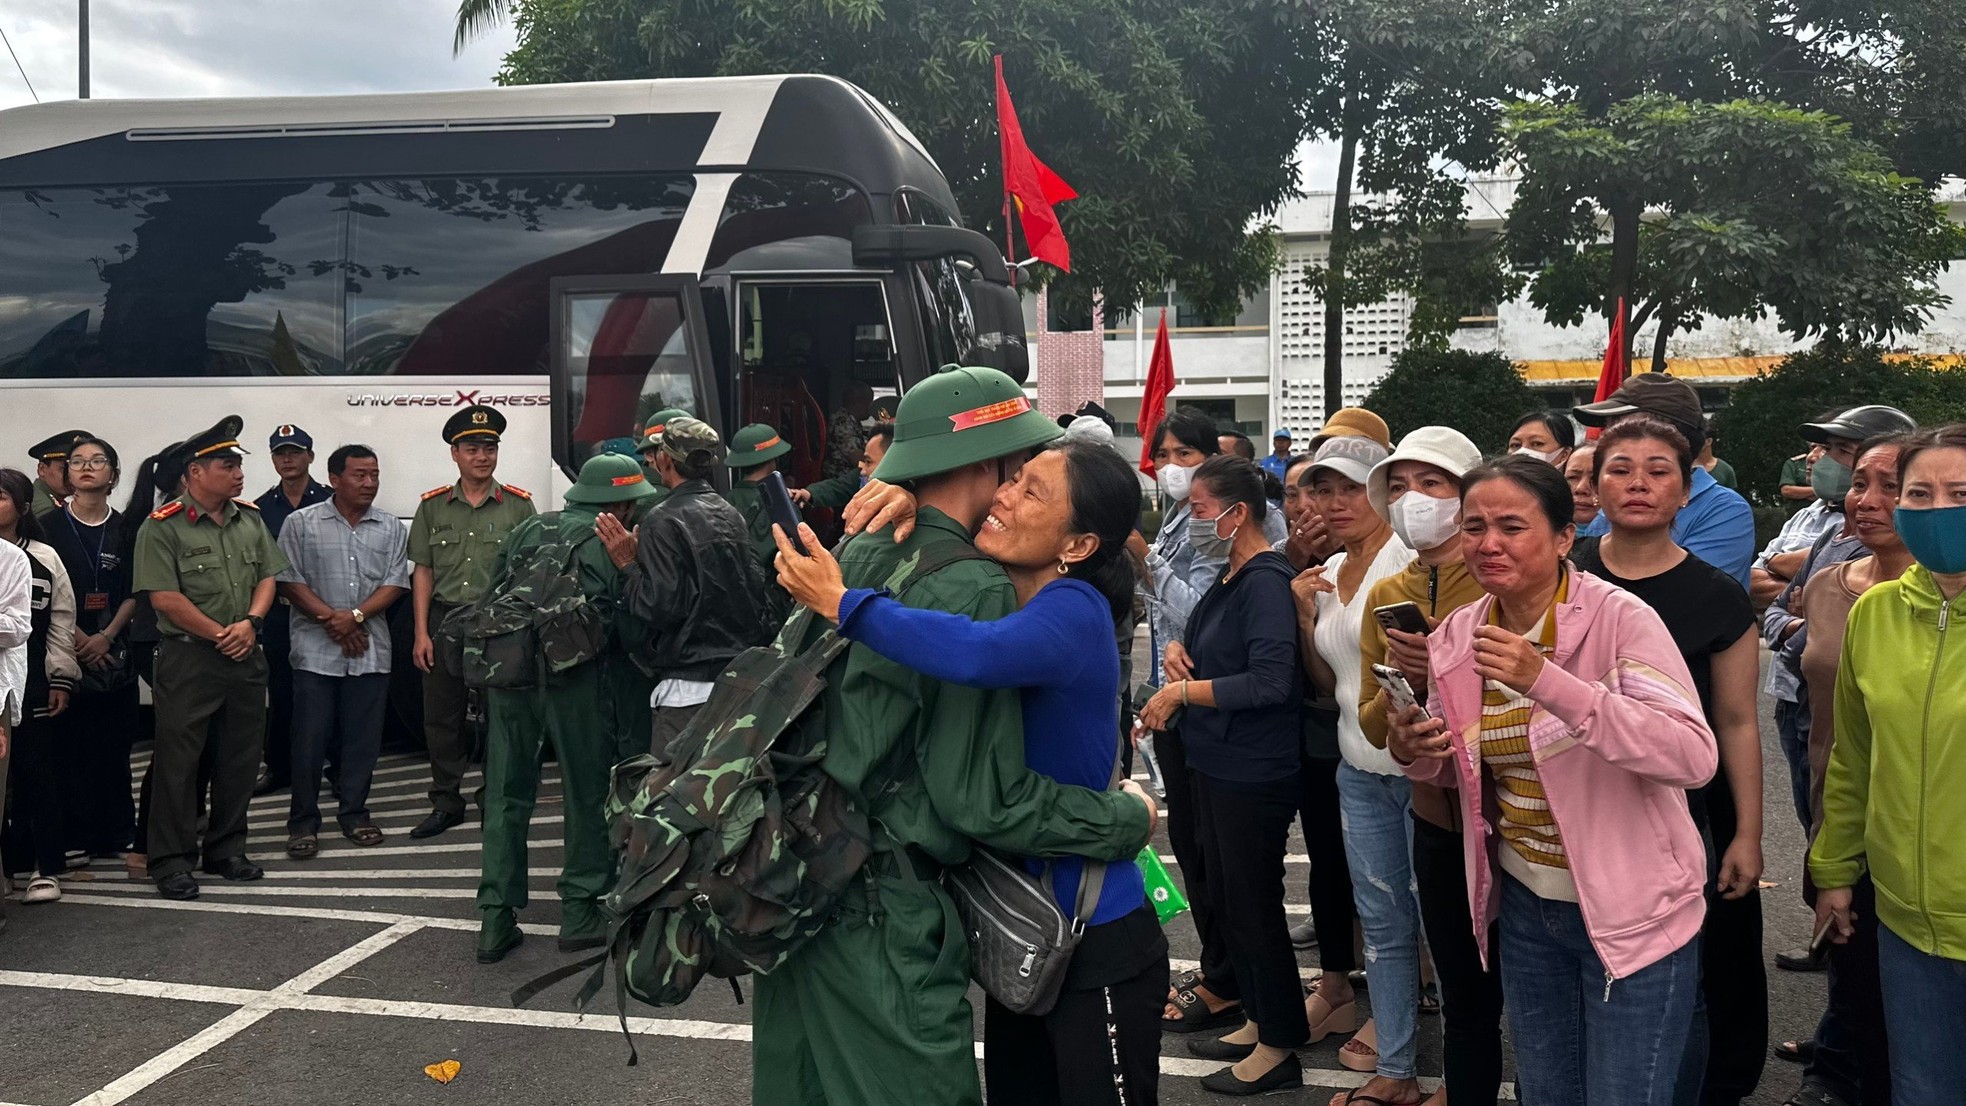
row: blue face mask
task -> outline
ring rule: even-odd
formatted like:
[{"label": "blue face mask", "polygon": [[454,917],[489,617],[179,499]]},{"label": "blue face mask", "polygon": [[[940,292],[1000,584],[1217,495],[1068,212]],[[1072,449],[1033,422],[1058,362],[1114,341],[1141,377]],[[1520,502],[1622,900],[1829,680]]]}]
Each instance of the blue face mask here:
[{"label": "blue face mask", "polygon": [[1918,510],[1900,507],[1895,510],[1896,528],[1901,539],[1916,561],[1934,574],[1947,575],[1966,573],[1966,505]]}]

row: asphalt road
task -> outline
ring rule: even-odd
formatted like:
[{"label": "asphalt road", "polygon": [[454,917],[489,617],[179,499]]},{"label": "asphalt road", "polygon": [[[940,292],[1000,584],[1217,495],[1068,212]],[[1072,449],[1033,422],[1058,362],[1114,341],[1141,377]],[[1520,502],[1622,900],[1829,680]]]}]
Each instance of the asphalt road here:
[{"label": "asphalt road", "polygon": [[[300,864],[283,857],[285,794],[253,801],[253,855],[268,868],[263,882],[229,885],[209,878],[197,903],[169,904],[110,865],[98,865],[90,882],[69,883],[59,906],[9,906],[11,925],[0,937],[0,1037],[11,1060],[0,1083],[0,1106],[227,1106],[388,1106],[392,1104],[677,1104],[739,1106],[749,1102],[749,1012],[720,984],[705,985],[684,1008],[631,1011],[641,1065],[626,1067],[627,1048],[608,998],[584,1017],[569,1008],[577,982],[565,982],[519,1010],[508,1002],[510,990],[569,960],[553,947],[558,912],[552,884],[561,859],[559,791],[552,766],[535,816],[526,943],[502,964],[483,968],[474,962],[479,839],[473,822],[424,844],[406,835],[426,811],[427,772],[421,759],[390,757],[380,767],[371,807],[390,840],[370,850],[324,835],[319,858]],[[1807,942],[1810,922],[1797,897],[1802,850],[1772,725],[1764,715],[1767,756],[1767,954]],[[1804,1036],[1820,1014],[1824,977],[1775,971],[1770,967],[1773,1038]],[[1319,1104],[1360,1079],[1338,1065],[1336,1036],[1304,1052],[1307,1086],[1266,1101]],[[1214,1102],[1194,1078],[1219,1066],[1188,1059],[1180,1038],[1170,1036],[1163,1048],[1161,1101],[1171,1104]],[[1771,1059],[1753,1104],[1775,1106],[1795,1087],[1799,1069]],[[1439,1075],[1439,1019],[1421,1023],[1423,1075]],[[1301,843],[1295,843],[1288,904],[1298,918],[1307,913]],[[1184,916],[1168,927],[1177,963],[1199,955],[1193,930]],[[461,1065],[453,1083],[440,1086],[424,1069],[450,1059]],[[1317,963],[1314,950],[1299,957],[1307,972]]]}]

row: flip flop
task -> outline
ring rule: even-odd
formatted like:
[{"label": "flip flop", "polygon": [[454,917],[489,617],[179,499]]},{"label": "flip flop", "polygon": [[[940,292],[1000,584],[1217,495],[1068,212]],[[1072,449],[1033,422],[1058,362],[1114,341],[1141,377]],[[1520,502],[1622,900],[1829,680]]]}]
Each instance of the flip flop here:
[{"label": "flip flop", "polygon": [[1772,1050],[1776,1058],[1794,1063],[1806,1063],[1815,1053],[1815,1043],[1811,1038],[1800,1040],[1785,1040],[1776,1045]]}]

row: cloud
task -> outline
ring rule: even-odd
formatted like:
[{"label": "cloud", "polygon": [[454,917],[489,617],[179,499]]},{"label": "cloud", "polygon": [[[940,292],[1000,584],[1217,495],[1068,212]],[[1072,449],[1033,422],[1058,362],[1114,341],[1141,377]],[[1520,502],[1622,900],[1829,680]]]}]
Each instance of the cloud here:
[{"label": "cloud", "polygon": [[[317,94],[469,88],[488,86],[515,38],[509,24],[494,27],[454,59],[451,50],[455,0],[193,0],[114,0],[92,4],[91,46],[92,94],[99,99]],[[76,0],[19,0],[0,9],[0,23],[42,101],[75,97],[77,76]],[[33,102],[12,59],[0,55],[0,109]]]}]

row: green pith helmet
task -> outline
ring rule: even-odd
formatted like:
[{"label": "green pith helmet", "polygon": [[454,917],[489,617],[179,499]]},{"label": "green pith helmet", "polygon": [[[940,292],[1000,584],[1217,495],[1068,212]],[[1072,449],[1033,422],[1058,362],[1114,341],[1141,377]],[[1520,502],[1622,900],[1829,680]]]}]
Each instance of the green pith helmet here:
[{"label": "green pith helmet", "polygon": [[582,465],[577,482],[564,494],[563,499],[567,504],[605,506],[624,501],[639,500],[656,494],[637,458],[607,452],[591,458]]},{"label": "green pith helmet", "polygon": [[995,459],[1042,446],[1063,435],[1057,423],[1036,413],[1022,388],[1004,372],[988,368],[950,365],[915,385],[902,397],[896,417],[893,441],[873,477],[894,484],[947,472],[969,464]]},{"label": "green pith helmet", "polygon": [[651,450],[659,446],[663,429],[670,420],[683,417],[689,417],[689,412],[683,409],[673,407],[655,411],[646,421],[637,451]]},{"label": "green pith helmet", "polygon": [[791,447],[770,425],[759,423],[745,426],[732,438],[727,465],[731,468],[740,470],[755,467],[790,453]]}]

